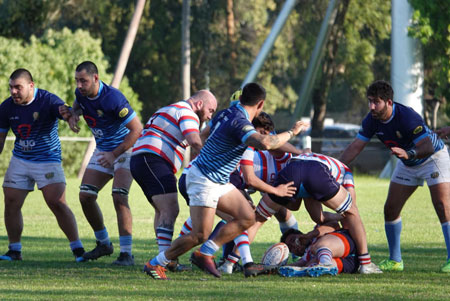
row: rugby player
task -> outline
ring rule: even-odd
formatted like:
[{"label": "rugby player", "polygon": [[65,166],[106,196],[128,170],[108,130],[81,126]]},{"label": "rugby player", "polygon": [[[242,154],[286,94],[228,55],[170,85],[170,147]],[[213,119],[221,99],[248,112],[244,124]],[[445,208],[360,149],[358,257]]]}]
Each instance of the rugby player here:
[{"label": "rugby player", "polygon": [[376,81],[368,87],[366,94],[369,103],[370,112],[362,122],[362,126],[356,138],[344,151],[339,160],[348,165],[364,148],[375,134],[399,160],[392,175],[388,194],[384,208],[385,230],[388,243],[390,256],[379,264],[381,269],[388,271],[403,271],[404,267],[401,254],[400,239],[402,227],[401,211],[406,202],[418,187],[423,185],[425,179],[428,185],[434,207],[440,221],[447,249],[447,261],[441,267],[441,272],[450,273],[450,158],[446,147],[441,139],[426,126],[422,117],[411,108],[394,101],[394,92],[390,84],[385,81]]}]

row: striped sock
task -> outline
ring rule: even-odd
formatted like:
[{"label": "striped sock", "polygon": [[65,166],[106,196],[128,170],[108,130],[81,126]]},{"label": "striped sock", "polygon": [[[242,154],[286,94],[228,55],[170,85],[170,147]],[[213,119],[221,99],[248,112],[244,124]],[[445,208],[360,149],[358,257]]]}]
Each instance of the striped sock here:
[{"label": "striped sock", "polygon": [[298,230],[298,223],[295,217],[291,213],[291,217],[288,220],[284,222],[280,222],[279,225],[281,233],[284,234],[287,230],[292,229]]},{"label": "striped sock", "polygon": [[69,244],[72,251],[78,248],[83,248],[83,244],[82,244],[81,240],[78,239],[78,240],[70,242]]},{"label": "striped sock", "polygon": [[359,258],[360,265],[366,265],[371,263],[371,257],[369,253],[365,253],[365,254],[358,255],[358,260]]},{"label": "striped sock", "polygon": [[210,256],[214,255],[214,253],[219,249],[219,245],[218,247],[213,240],[208,240],[202,245],[200,249],[200,253]]},{"label": "striped sock", "polygon": [[233,240],[238,248],[242,261],[243,265],[247,264],[249,262],[253,262],[253,261],[250,250],[249,243],[248,233],[249,232],[245,231],[244,232]]},{"label": "striped sock", "polygon": [[183,225],[179,234],[179,236],[182,236],[187,234],[191,232],[192,230],[192,221],[190,217],[188,217],[188,218]]},{"label": "striped sock", "polygon": [[104,229],[97,231],[94,232],[97,241],[98,240],[100,243],[101,244],[108,245],[109,247],[110,243],[110,240],[106,227]]},{"label": "striped sock", "polygon": [[389,222],[385,221],[385,230],[389,248],[390,255],[390,259],[396,261],[396,262],[400,262],[402,261],[400,244],[400,236],[402,229],[402,221],[401,217],[396,220],[392,221]]},{"label": "striped sock", "polygon": [[316,256],[318,257],[319,261],[320,264],[329,265],[333,264],[332,263],[332,253],[330,249],[325,247],[321,248],[316,251]]},{"label": "striped sock", "polygon": [[123,253],[128,253],[131,257],[132,253],[132,235],[127,235],[125,236],[119,236],[120,248],[120,252]]},{"label": "striped sock", "polygon": [[22,246],[21,242],[16,242],[14,243],[10,243],[9,246],[9,250],[14,251],[16,251],[21,252]]},{"label": "striped sock", "polygon": [[441,224],[442,228],[442,229],[445,240],[447,251],[447,260],[449,260],[450,258],[450,222],[446,222]]},{"label": "striped sock", "polygon": [[173,229],[170,229],[161,227],[157,227],[156,230],[156,238],[159,250],[159,252],[163,252],[168,249],[171,245],[172,238],[173,234]]},{"label": "striped sock", "polygon": [[241,257],[238,255],[232,252],[233,253],[230,253],[227,257],[226,262],[228,262],[234,265],[235,264],[239,261]]}]

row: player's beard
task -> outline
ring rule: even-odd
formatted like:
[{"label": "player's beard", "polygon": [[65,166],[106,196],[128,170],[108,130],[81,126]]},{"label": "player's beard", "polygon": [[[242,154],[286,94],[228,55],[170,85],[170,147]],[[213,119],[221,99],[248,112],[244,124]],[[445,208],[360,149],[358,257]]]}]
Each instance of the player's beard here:
[{"label": "player's beard", "polygon": [[385,120],[387,115],[387,112],[388,108],[386,104],[385,106],[381,111],[377,112],[373,110],[372,109],[371,114],[374,119],[381,120]]}]

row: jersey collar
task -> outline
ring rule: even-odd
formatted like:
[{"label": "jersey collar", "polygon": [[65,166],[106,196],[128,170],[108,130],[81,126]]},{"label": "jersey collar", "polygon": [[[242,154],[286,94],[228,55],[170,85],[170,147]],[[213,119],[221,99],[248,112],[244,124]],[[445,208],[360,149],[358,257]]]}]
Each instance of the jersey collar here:
[{"label": "jersey collar", "polygon": [[383,124],[387,124],[388,123],[394,118],[396,109],[396,105],[394,101],[393,105],[391,117],[387,120],[386,121],[382,121]]},{"label": "jersey collar", "polygon": [[250,120],[248,112],[242,107],[240,103],[237,103],[236,106],[239,110],[243,112],[248,120]]},{"label": "jersey collar", "polygon": [[100,81],[99,84],[99,88],[98,92],[96,96],[92,98],[86,97],[90,100],[96,100],[100,96],[103,89],[104,85],[102,81]]}]

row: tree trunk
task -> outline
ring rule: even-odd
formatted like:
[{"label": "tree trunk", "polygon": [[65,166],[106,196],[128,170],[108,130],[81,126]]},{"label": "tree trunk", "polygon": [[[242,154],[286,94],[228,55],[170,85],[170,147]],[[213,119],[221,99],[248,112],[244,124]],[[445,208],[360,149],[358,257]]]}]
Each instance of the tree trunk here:
[{"label": "tree trunk", "polygon": [[319,81],[316,85],[312,93],[313,108],[314,112],[311,124],[312,128],[311,133],[312,141],[312,152],[321,152],[322,142],[321,140],[324,127],[324,122],[326,114],[326,109],[328,93],[336,71],[336,63],[335,61],[340,41],[343,35],[343,25],[345,20],[345,16],[349,5],[350,0],[342,0],[339,4],[335,20],[332,26],[329,38],[327,42],[326,49],[322,66],[322,73]]},{"label": "tree trunk", "polygon": [[230,46],[230,80],[234,80],[236,76],[237,70],[237,56],[236,45],[235,26],[235,22],[233,8],[233,0],[227,0],[226,11],[227,18],[226,19],[227,35],[228,43]]}]

